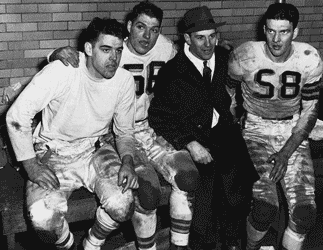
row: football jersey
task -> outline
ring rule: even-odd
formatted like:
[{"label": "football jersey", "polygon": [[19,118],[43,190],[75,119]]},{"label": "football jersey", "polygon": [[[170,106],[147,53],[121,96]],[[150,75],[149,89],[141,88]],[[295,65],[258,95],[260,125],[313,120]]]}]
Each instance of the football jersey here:
[{"label": "football jersey", "polygon": [[136,121],[138,121],[146,119],[148,115],[148,110],[150,103],[150,101],[153,96],[152,90],[158,71],[166,62],[174,57],[177,51],[172,41],[168,38],[161,34],[160,34],[155,45],[149,52],[144,55],[137,55],[131,52],[126,45],[126,41],[125,41],[121,59],[120,66],[128,70],[133,74],[136,84],[136,94],[137,98],[136,103]]},{"label": "football jersey", "polygon": [[[312,46],[306,43],[296,42],[292,42],[293,50],[292,54],[285,62],[279,63],[274,62],[266,55],[265,48],[265,42],[259,42],[251,41],[243,44],[236,48],[231,55],[229,66],[229,73],[230,77],[241,82],[242,93],[244,102],[243,105],[246,111],[259,116],[269,118],[282,118],[299,113],[301,106],[301,101],[317,101],[319,94],[320,82],[323,68],[321,59],[316,49]],[[307,105],[314,105],[309,103]]]}]

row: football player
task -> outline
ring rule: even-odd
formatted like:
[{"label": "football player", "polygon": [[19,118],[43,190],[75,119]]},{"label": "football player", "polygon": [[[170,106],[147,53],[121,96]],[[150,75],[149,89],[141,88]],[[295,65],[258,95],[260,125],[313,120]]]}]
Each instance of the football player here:
[{"label": "football player", "polygon": [[312,46],[306,43],[294,41],[298,34],[298,27],[299,13],[295,5],[284,3],[276,3],[269,6],[264,16],[264,24],[263,28],[266,39],[258,42],[252,41],[244,43],[235,49],[231,54],[229,65],[229,74],[232,79],[232,87],[241,83],[243,106],[246,111],[246,115],[243,133],[250,154],[260,178],[254,185],[253,191],[254,201],[252,209],[247,222],[247,250],[258,249],[262,240],[274,219],[279,207],[276,186],[277,181],[281,183],[288,203],[289,215],[288,225],[284,233],[282,245],[283,249],[294,250],[301,249],[306,235],[315,223],[316,213],[313,164],[307,139],[317,121],[318,111],[319,91],[321,86],[323,65],[318,51]]},{"label": "football player", "polygon": [[[187,249],[189,232],[192,216],[192,204],[193,194],[198,176],[198,172],[190,156],[189,152],[185,150],[177,151],[163,138],[156,135],[153,129],[148,125],[147,114],[151,98],[153,97],[153,85],[159,69],[164,63],[173,58],[176,53],[176,48],[171,40],[160,33],[163,15],[163,11],[155,5],[147,1],[143,1],[136,5],[126,18],[126,25],[129,35],[125,41],[120,66],[132,72],[136,83],[136,113],[135,134],[138,157],[145,158],[149,160],[157,171],[171,184],[172,188],[170,199],[170,205],[171,227],[170,231],[171,239],[171,244],[170,249]],[[157,175],[151,177],[151,183],[143,183],[138,179],[139,185],[147,187],[147,192],[151,192],[151,199],[143,206],[136,206],[137,208],[132,219],[137,239],[139,249],[156,249],[155,237],[156,225],[156,210],[158,203],[160,186]],[[71,64],[76,67],[80,61],[86,60],[83,53],[79,53],[71,47],[59,48],[51,54],[49,58],[50,62],[59,58],[65,65]],[[150,164],[145,165],[149,168]]]}]

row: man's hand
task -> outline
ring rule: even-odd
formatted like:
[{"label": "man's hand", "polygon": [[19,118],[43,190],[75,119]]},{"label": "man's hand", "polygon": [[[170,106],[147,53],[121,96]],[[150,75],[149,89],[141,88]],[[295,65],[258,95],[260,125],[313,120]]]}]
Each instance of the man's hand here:
[{"label": "man's hand", "polygon": [[273,154],[268,158],[267,162],[269,163],[273,163],[274,165],[274,166],[269,176],[269,177],[272,181],[276,183],[282,179],[285,175],[287,170],[288,161],[289,157],[281,152],[278,152]]},{"label": "man's hand", "polygon": [[32,182],[37,184],[42,188],[46,189],[47,190],[55,190],[59,189],[60,185],[59,181],[56,175],[49,167],[44,164],[40,163],[35,159],[37,158],[31,158],[33,159],[29,159],[22,162],[24,168],[27,173],[28,177]]},{"label": "man's hand", "polygon": [[122,193],[124,193],[129,189],[137,189],[139,186],[138,181],[138,177],[134,170],[134,166],[133,161],[131,156],[125,155],[122,160],[122,165],[119,171],[118,178],[118,186],[123,186],[123,190]]},{"label": "man's hand", "polygon": [[79,55],[78,51],[75,48],[68,46],[60,48],[57,49],[50,55],[49,60],[51,62],[55,60],[59,60],[66,66],[68,66],[70,63],[73,67],[77,68],[79,65]]},{"label": "man's hand", "polygon": [[205,164],[207,164],[214,160],[208,150],[199,143],[197,141],[193,141],[187,144],[187,148],[189,151],[193,160],[198,163]]}]

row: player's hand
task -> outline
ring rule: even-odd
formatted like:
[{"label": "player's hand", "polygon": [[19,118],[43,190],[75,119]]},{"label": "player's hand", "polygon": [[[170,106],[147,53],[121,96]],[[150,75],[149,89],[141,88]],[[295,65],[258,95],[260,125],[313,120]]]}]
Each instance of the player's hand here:
[{"label": "player's hand", "polygon": [[33,159],[26,160],[22,162],[25,170],[28,176],[29,180],[43,188],[47,190],[56,190],[60,188],[60,183],[56,175],[47,165],[40,163],[35,159],[37,158],[31,158]]},{"label": "player's hand", "polygon": [[118,186],[123,186],[122,194],[123,193],[124,193],[129,189],[136,189],[139,187],[138,178],[138,177],[134,170],[133,164],[132,164],[129,162],[123,162],[118,174]]},{"label": "player's hand", "polygon": [[269,177],[272,181],[276,183],[282,179],[285,175],[287,170],[288,161],[288,157],[280,152],[278,152],[273,154],[268,158],[267,162],[269,163],[273,163],[274,165],[274,166],[269,176]]},{"label": "player's hand", "polygon": [[199,143],[197,141],[193,141],[187,144],[187,148],[189,151],[192,158],[195,162],[203,164],[207,164],[214,160],[208,150]]},{"label": "player's hand", "polygon": [[51,62],[55,60],[59,60],[66,66],[70,65],[69,64],[76,68],[79,66],[79,55],[78,51],[75,48],[68,46],[60,48],[57,49],[50,55],[49,60]]}]

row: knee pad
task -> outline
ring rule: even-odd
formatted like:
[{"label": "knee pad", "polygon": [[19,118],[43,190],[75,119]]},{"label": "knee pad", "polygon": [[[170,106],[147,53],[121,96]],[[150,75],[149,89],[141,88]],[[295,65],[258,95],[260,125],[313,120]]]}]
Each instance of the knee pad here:
[{"label": "knee pad", "polygon": [[259,231],[266,231],[274,220],[278,211],[278,207],[275,206],[267,202],[260,200],[254,200],[254,205],[251,212],[251,216],[249,216],[249,221],[254,228]]},{"label": "knee pad", "polygon": [[305,234],[314,226],[316,219],[316,208],[311,204],[307,204],[305,205],[296,205],[293,212],[291,217],[293,222],[295,223],[295,231],[300,234]]},{"label": "knee pad", "polygon": [[[108,213],[111,218],[117,222],[123,222],[129,220],[132,216],[134,212],[135,206],[135,205],[131,190],[127,190],[123,195],[123,197],[118,196],[110,197],[104,205],[103,203],[103,207],[106,213]],[[124,194],[129,193],[129,196]]]},{"label": "knee pad", "polygon": [[138,200],[141,207],[146,210],[152,210],[156,209],[159,203],[161,195],[161,190],[157,188],[159,187],[154,187],[151,182],[138,178],[139,187],[137,191]]},{"label": "knee pad", "polygon": [[55,243],[59,237],[58,232],[62,232],[64,221],[64,216],[62,213],[51,210],[47,208],[42,200],[40,200],[33,204],[29,208],[29,216],[31,220],[33,226],[39,238],[45,243]]},{"label": "knee pad", "polygon": [[180,169],[174,178],[178,188],[182,191],[187,192],[194,192],[197,186],[198,180],[199,178],[199,174],[197,169],[193,170],[192,169],[187,171]]}]

